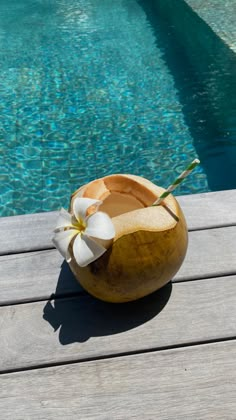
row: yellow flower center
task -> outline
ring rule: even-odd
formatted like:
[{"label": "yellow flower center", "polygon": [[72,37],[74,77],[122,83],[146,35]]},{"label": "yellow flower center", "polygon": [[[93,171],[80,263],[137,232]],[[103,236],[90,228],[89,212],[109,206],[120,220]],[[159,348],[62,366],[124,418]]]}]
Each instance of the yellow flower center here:
[{"label": "yellow flower center", "polygon": [[79,222],[77,219],[76,222],[74,224],[75,228],[79,231],[80,234],[85,231],[86,227],[86,225],[84,221],[80,219]]}]

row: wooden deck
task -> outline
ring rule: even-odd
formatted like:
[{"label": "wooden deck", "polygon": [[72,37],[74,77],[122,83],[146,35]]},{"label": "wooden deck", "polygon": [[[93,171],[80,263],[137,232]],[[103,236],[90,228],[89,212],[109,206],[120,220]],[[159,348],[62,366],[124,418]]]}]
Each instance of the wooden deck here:
[{"label": "wooden deck", "polygon": [[171,284],[145,299],[125,305],[105,304],[94,299],[83,291],[56,250],[52,248],[51,234],[56,218],[56,212],[0,219],[1,238],[0,243],[0,326],[1,355],[0,360],[0,418],[5,420],[58,419],[104,419],[111,420],[148,419],[159,420],[206,419],[221,420],[236,419],[236,190],[181,197],[178,198],[186,216],[189,229],[189,247],[185,262]]}]

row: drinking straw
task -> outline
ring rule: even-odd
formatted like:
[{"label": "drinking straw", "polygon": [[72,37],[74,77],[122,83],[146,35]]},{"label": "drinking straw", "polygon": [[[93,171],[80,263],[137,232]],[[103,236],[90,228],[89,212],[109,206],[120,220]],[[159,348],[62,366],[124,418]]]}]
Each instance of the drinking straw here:
[{"label": "drinking straw", "polygon": [[194,159],[191,163],[180,175],[174,182],[173,184],[169,186],[165,192],[153,203],[153,206],[160,205],[163,200],[182,182],[192,171],[200,162],[200,160],[196,159]]}]

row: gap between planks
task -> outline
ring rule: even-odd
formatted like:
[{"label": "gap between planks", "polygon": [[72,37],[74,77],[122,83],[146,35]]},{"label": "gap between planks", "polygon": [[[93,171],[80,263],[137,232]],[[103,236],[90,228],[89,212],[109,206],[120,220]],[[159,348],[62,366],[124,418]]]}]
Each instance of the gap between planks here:
[{"label": "gap between planks", "polygon": [[231,337],[225,337],[219,338],[193,342],[185,343],[181,343],[174,345],[168,345],[160,347],[132,351],[126,352],[122,352],[114,354],[108,354],[99,356],[89,357],[85,357],[80,359],[66,360],[62,362],[54,362],[42,364],[19,368],[0,370],[0,376],[15,373],[26,372],[31,371],[42,370],[57,367],[61,367],[71,365],[76,365],[93,362],[100,361],[104,361],[114,359],[118,359],[124,357],[129,357],[142,355],[154,353],[160,353],[167,352],[171,350],[175,350],[192,348],[200,346],[206,346],[206,345],[222,343],[233,342],[236,344],[236,336]]},{"label": "gap between planks", "polygon": [[[4,241],[0,242],[0,255],[21,252],[28,252],[32,250],[47,249],[52,249],[52,244],[51,240],[52,234],[57,218],[58,212],[48,212],[46,213],[40,213],[18,216],[6,217],[0,218],[0,227]],[[176,197],[179,202],[186,217],[188,227],[190,231],[201,229],[216,228],[220,226],[233,226],[236,222],[236,190],[221,191]]]},{"label": "gap between planks", "polygon": [[[1,283],[0,304],[7,304],[48,299],[53,295],[66,295],[75,293],[79,293],[83,290],[72,274],[69,266],[65,263],[57,250],[53,249],[48,251],[31,252],[0,257],[0,273]],[[236,227],[227,227],[200,231],[190,232],[189,237],[189,244],[186,257],[180,269],[172,281],[188,281],[198,279],[207,279],[213,277],[228,276],[236,273],[236,260],[235,256],[236,242]]]},{"label": "gap between planks", "polygon": [[[45,295],[45,296],[38,297],[34,299],[22,299],[19,301],[12,301],[0,302],[0,308],[3,307],[14,306],[25,305],[40,302],[45,302],[66,299],[70,299],[84,297],[89,297],[94,298],[87,291],[82,289],[77,292],[72,292],[64,293],[57,294],[53,293],[49,296]],[[203,277],[192,278],[187,280],[185,279],[181,279],[175,278],[168,283],[171,284],[176,284],[190,282],[200,281],[204,281],[214,279],[222,279],[222,278],[226,279],[236,275],[236,270],[235,272],[224,274],[224,276],[220,275],[216,276],[217,275],[210,275]],[[157,292],[152,292],[155,293]]]},{"label": "gap between planks", "polygon": [[12,371],[43,365],[61,364],[74,361],[92,359],[111,355],[141,352],[152,349],[183,346],[184,344],[209,342],[236,338],[235,316],[236,312],[236,275],[226,281],[222,278],[204,282],[200,281],[174,284],[172,288],[170,284],[154,294],[138,301],[122,305],[107,304],[96,300],[89,296],[81,298],[61,299],[44,304],[44,302],[0,308],[0,342],[3,343],[0,364],[0,371]]},{"label": "gap between planks", "polygon": [[[15,255],[23,254],[38,253],[46,251],[50,251],[56,249],[54,245],[50,246],[48,243],[45,247],[43,247],[39,245],[35,245],[35,247],[27,248],[17,249],[12,249],[0,252],[0,257]],[[199,232],[203,231],[207,231],[227,228],[236,227],[236,223],[235,222],[233,223],[225,223],[213,225],[207,227],[201,226],[193,228],[188,228],[188,233],[199,231]]]},{"label": "gap between planks", "polygon": [[144,354],[88,362],[47,368],[7,374],[1,377],[0,402],[0,409],[2,416],[5,420],[21,420],[26,418],[63,419],[68,418],[72,420],[83,419],[117,419],[121,420],[130,419],[148,419],[173,420],[185,418],[203,420],[209,419],[220,420],[225,419],[234,420],[236,409],[235,360],[236,340],[228,342],[207,344]]}]

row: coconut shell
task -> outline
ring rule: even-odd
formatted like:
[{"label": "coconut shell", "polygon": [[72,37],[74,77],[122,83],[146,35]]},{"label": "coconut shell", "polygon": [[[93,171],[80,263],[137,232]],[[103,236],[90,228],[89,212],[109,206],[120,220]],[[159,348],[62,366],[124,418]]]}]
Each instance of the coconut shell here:
[{"label": "coconut shell", "polygon": [[182,211],[176,199],[170,194],[160,206],[150,206],[162,193],[164,189],[157,186],[144,178],[132,175],[123,175],[119,174],[105,177],[94,181],[82,187],[73,194],[71,201],[77,196],[93,198],[103,200],[100,210],[108,213],[112,219],[116,233],[113,241],[102,242],[107,250],[101,257],[86,267],[79,267],[73,256],[69,266],[82,286],[92,295],[102,300],[110,302],[125,302],[135,300],[145,296],[157,290],[170,281],[179,269],[185,257],[188,239],[186,222]]}]

